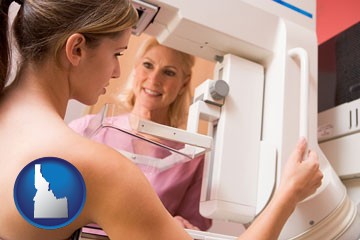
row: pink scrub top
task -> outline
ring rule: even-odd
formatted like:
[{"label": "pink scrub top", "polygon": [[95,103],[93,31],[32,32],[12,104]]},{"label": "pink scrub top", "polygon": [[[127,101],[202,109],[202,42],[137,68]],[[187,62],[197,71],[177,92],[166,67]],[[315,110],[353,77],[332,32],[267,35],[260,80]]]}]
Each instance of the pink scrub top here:
[{"label": "pink scrub top", "polygon": [[[177,164],[163,171],[149,171],[144,167],[140,166],[143,172],[150,182],[164,205],[172,216],[180,216],[186,219],[192,224],[203,230],[208,230],[213,222],[209,219],[202,217],[199,212],[199,207],[203,169],[204,165],[204,154],[192,160]],[[144,141],[136,139],[130,135],[121,132],[112,128],[102,128],[98,133],[91,138],[96,141],[115,148],[128,151],[134,148],[134,141],[142,142]],[[74,130],[84,136],[91,119],[97,115],[87,115],[74,121],[68,125]],[[112,117],[117,126],[121,126],[122,129],[131,129],[129,123],[128,114]],[[176,148],[176,144],[172,143],[172,147]],[[145,146],[149,149],[149,143]]]}]

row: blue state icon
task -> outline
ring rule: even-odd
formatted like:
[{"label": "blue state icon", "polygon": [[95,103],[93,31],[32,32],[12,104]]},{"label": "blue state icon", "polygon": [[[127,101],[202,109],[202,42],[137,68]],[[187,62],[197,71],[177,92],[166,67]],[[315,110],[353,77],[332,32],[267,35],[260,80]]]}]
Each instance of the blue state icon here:
[{"label": "blue state icon", "polygon": [[34,226],[45,229],[57,229],[65,226],[71,223],[81,212],[84,206],[86,198],[86,188],[85,183],[81,174],[71,163],[63,159],[55,157],[44,157],[31,162],[22,169],[15,182],[14,189],[14,200],[17,208],[24,219]]}]

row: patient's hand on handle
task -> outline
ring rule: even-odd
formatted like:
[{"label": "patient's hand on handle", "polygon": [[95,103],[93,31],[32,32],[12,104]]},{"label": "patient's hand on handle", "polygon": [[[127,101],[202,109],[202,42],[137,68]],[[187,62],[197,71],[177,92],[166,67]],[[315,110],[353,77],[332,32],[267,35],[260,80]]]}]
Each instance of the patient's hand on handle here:
[{"label": "patient's hand on handle", "polygon": [[[318,156],[316,152],[311,150],[307,153],[305,153],[307,143],[305,139],[303,138],[299,140],[296,149],[292,153],[287,162],[284,168],[280,184],[278,191],[293,197],[293,201],[299,202],[303,200],[307,197],[314,193],[321,184],[321,182],[323,175],[319,168]],[[303,158],[304,154],[307,154],[307,158]]]},{"label": "patient's hand on handle", "polygon": [[278,239],[281,231],[286,222],[295,209],[297,204],[315,192],[317,188],[321,185],[323,175],[319,167],[318,157],[316,152],[309,150],[305,159],[304,158],[307,143],[305,139],[301,138],[299,141],[295,149],[290,156],[285,166],[279,186],[269,204],[244,233],[238,239],[274,240]]}]

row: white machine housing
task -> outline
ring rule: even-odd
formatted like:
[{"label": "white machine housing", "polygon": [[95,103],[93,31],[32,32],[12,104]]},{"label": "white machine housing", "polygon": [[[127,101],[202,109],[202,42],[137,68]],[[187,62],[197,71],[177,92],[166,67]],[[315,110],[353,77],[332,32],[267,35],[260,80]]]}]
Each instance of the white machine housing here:
[{"label": "white machine housing", "polygon": [[[210,121],[209,135],[214,138],[212,151],[206,155],[200,211],[206,217],[246,223],[250,222],[259,214],[269,201],[280,180],[282,169],[300,136],[308,138],[308,147],[316,151],[319,156],[321,170],[324,174],[323,183],[316,193],[300,203],[281,232],[280,239],[358,239],[360,234],[360,217],[356,206],[360,199],[350,199],[343,184],[318,145],[317,132],[317,41],[315,29],[316,1],[278,0],[268,1],[258,0],[198,1],[150,0],[145,2],[152,6],[149,10],[145,7],[138,8],[142,16],[155,16],[150,22],[139,20],[144,26],[137,26],[135,30],[144,29],[145,33],[155,36],[159,42],[170,47],[213,61],[217,62],[214,74],[214,80],[221,79],[228,83],[230,91],[222,106],[200,97],[204,92],[195,92],[196,101],[190,108],[188,131],[196,132],[199,117]],[[143,2],[139,0],[134,2],[141,7]],[[206,91],[205,87],[200,87],[201,91]]]}]

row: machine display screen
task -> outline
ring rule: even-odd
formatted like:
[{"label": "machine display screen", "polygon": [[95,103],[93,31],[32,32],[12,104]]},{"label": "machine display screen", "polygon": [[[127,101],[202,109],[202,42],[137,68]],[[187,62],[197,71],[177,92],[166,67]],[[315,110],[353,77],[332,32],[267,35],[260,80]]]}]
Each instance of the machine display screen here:
[{"label": "machine display screen", "polygon": [[318,75],[318,111],[321,112],[337,106],[360,98],[360,23],[357,23],[320,45],[319,44],[318,66],[319,70]]}]

